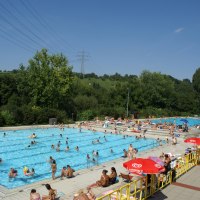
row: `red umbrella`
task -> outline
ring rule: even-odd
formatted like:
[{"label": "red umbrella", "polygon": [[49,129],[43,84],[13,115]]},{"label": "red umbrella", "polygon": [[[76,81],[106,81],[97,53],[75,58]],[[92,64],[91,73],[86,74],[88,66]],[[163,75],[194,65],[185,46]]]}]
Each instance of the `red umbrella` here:
[{"label": "red umbrella", "polygon": [[198,138],[192,137],[194,138],[189,138],[183,141],[186,143],[191,143],[196,145],[200,145],[200,138]]},{"label": "red umbrella", "polygon": [[134,173],[138,175],[142,175],[143,173],[146,174],[156,174],[164,171],[165,169],[165,168],[154,161],[150,159],[136,158],[138,159],[135,159],[128,161],[124,163],[123,162],[123,166],[127,169],[132,173]]}]

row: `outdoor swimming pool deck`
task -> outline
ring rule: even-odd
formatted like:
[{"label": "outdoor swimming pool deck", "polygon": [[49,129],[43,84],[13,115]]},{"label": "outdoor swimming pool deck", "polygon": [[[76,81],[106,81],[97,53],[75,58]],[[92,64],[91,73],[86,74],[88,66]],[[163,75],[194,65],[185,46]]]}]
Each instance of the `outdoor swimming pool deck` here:
[{"label": "outdoor swimming pool deck", "polygon": [[[81,170],[75,173],[76,177],[72,179],[66,179],[62,180],[58,179],[54,181],[50,180],[47,180],[36,183],[18,188],[9,190],[2,187],[0,187],[0,199],[11,200],[18,199],[22,200],[29,199],[30,189],[34,188],[42,195],[47,193],[46,188],[42,184],[46,183],[50,183],[53,188],[57,189],[58,193],[61,198],[59,199],[73,199],[73,195],[80,189],[85,188],[92,183],[96,182],[100,177],[103,168],[109,171],[112,166],[116,167],[117,172],[128,172],[122,167],[122,163],[128,159],[119,158],[119,159],[102,164],[89,169]],[[190,145],[184,143],[182,138],[178,138],[178,145],[171,145],[171,144],[158,147],[158,148],[139,153],[136,157],[146,157],[150,155],[159,156],[163,152],[167,153],[170,152],[173,154],[178,154],[183,153],[186,148],[190,146]],[[100,194],[105,191],[113,189],[112,186],[105,188],[98,188],[92,189],[96,195]],[[122,184],[121,179],[117,184],[113,185],[114,188]],[[146,134],[147,137],[157,138],[157,135],[152,135]],[[124,132],[127,134],[136,135],[136,134],[128,132]],[[98,129],[98,131],[102,131],[105,129]],[[159,138],[162,138],[161,134]]]}]

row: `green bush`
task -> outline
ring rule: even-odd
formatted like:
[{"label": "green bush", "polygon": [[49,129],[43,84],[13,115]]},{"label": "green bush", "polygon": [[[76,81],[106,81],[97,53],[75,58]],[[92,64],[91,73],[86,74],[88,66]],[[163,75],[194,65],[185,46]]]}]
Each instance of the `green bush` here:
[{"label": "green bush", "polygon": [[14,125],[15,123],[14,118],[12,113],[7,110],[3,110],[5,111],[1,111],[1,115],[3,119],[3,120],[5,123],[5,125]]},{"label": "green bush", "polygon": [[0,114],[0,125],[1,127],[5,125],[5,121],[1,113]]},{"label": "green bush", "polygon": [[92,110],[86,110],[84,111],[79,114],[78,115],[78,120],[93,120],[95,118],[96,114],[96,112]]}]

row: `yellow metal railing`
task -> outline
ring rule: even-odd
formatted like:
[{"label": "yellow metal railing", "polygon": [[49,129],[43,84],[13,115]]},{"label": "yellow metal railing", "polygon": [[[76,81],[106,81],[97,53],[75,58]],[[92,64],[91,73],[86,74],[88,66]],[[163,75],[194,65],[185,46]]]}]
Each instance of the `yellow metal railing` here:
[{"label": "yellow metal railing", "polygon": [[192,153],[183,156],[176,160],[176,166],[173,170],[169,171],[167,175],[161,174],[160,173],[157,177],[156,175],[151,175],[151,183],[148,184],[147,179],[147,177],[140,178],[122,186],[106,195],[97,198],[97,200],[144,200],[153,195],[154,193],[170,184],[193,167],[199,163],[200,159],[200,149],[198,149],[198,150]]}]

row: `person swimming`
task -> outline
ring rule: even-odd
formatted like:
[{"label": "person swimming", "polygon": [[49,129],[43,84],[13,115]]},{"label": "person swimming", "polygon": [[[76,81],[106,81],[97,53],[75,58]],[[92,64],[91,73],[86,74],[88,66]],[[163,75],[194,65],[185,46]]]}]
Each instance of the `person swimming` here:
[{"label": "person swimming", "polygon": [[36,173],[35,172],[34,168],[31,169],[31,172],[28,167],[24,167],[23,172],[24,170],[24,175],[27,176],[32,176]]},{"label": "person swimming", "polygon": [[90,157],[88,153],[87,156],[87,160],[90,160]]},{"label": "person swimming", "polygon": [[60,145],[58,144],[56,148],[56,151],[59,152],[60,150]]},{"label": "person swimming", "polygon": [[36,143],[36,141],[34,139],[32,142],[31,140],[31,145],[37,144]]},{"label": "person swimming", "polygon": [[34,132],[33,134],[28,137],[32,138],[36,138],[37,136]]},{"label": "person swimming", "polygon": [[15,168],[10,168],[10,171],[8,176],[10,177],[8,178],[15,178],[17,175],[17,170],[13,169]]},{"label": "person swimming", "polygon": [[94,151],[93,149],[92,155],[98,157],[99,155],[98,151]]},{"label": "person swimming", "polygon": [[69,151],[69,146],[67,146],[65,151]]},{"label": "person swimming", "polygon": [[75,148],[76,151],[79,151],[79,147],[77,145]]},{"label": "person swimming", "polygon": [[100,140],[98,138],[97,140],[93,140],[92,143],[92,144],[96,144],[100,143]]}]

